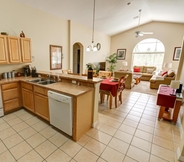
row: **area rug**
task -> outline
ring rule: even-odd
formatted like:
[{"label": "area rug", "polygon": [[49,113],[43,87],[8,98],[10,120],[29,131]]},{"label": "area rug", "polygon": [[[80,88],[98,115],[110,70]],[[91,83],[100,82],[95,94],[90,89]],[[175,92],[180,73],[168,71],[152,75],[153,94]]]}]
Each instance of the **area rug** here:
[{"label": "area rug", "polygon": [[157,91],[159,90],[154,89],[150,89],[150,82],[148,81],[140,81],[140,83],[134,85],[134,87],[132,87],[131,91],[143,93],[154,95],[157,95]]}]

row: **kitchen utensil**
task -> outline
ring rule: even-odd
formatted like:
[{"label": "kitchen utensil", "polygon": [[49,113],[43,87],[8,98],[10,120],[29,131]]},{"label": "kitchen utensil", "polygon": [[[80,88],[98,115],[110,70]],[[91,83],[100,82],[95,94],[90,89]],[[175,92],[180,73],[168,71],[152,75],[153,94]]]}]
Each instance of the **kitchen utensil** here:
[{"label": "kitchen utensil", "polygon": [[7,74],[7,78],[11,78],[11,72],[8,72]]},{"label": "kitchen utensil", "polygon": [[1,75],[3,75],[3,79],[7,79],[7,72],[5,72]]},{"label": "kitchen utensil", "polygon": [[13,71],[15,71],[14,69],[11,73],[11,78],[14,78],[15,76],[15,72]]}]

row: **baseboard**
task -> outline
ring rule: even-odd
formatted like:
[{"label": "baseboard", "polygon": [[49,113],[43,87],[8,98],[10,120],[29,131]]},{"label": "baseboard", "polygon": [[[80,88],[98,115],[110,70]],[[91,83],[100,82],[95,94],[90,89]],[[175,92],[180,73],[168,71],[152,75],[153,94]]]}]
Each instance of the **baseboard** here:
[{"label": "baseboard", "polygon": [[178,160],[181,162],[184,162],[184,156],[180,156]]},{"label": "baseboard", "polygon": [[93,126],[91,127],[96,128],[98,124],[98,120],[91,125]]}]

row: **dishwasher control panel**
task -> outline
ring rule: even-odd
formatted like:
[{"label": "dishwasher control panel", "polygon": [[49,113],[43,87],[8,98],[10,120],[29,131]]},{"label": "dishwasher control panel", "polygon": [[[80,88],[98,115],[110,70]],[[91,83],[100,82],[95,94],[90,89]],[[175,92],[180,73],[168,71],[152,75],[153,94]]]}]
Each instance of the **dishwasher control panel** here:
[{"label": "dishwasher control panel", "polygon": [[69,96],[64,95],[56,92],[50,91],[48,91],[48,97],[49,97],[55,100],[60,102],[69,103],[71,99],[71,97]]}]

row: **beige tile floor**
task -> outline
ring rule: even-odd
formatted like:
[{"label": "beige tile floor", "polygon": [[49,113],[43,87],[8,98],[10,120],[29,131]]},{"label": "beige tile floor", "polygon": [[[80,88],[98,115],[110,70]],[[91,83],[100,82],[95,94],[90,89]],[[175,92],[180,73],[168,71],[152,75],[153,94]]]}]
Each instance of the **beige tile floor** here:
[{"label": "beige tile floor", "polygon": [[0,119],[0,162],[77,162],[139,162],[176,162],[176,150],[181,140],[180,135],[183,132],[179,120],[176,125],[166,121],[157,121],[157,115],[159,108],[156,104],[156,96],[125,90],[123,93],[123,103],[117,108],[108,109],[108,103],[99,104],[99,110],[98,117],[99,121],[98,125],[90,130],[77,142],[75,142],[65,136],[40,119],[23,109],[10,114],[6,115]]}]

